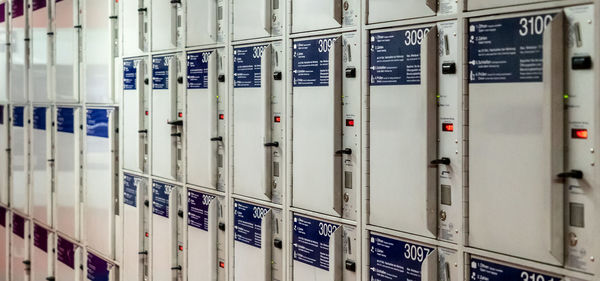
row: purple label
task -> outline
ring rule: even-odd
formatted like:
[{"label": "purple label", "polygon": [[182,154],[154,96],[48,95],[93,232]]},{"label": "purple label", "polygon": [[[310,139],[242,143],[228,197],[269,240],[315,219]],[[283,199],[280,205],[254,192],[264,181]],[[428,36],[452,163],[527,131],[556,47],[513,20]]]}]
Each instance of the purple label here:
[{"label": "purple label", "polygon": [[0,23],[1,23],[5,22],[6,18],[6,3],[1,3],[0,6]]},{"label": "purple label", "polygon": [[209,207],[211,203],[215,198],[215,196],[198,192],[197,191],[189,190],[188,193],[188,225],[208,232],[208,225]]},{"label": "purple label", "polygon": [[0,105],[0,124],[4,124],[4,105]]},{"label": "purple label", "polygon": [[34,246],[45,252],[47,252],[48,240],[48,230],[41,226],[37,224],[34,224]]},{"label": "purple label", "polygon": [[96,137],[105,138],[109,138],[109,117],[112,110],[110,109],[87,109],[87,135]]},{"label": "purple label", "polygon": [[62,263],[73,269],[75,268],[75,245],[69,241],[59,236],[58,235],[57,244],[57,259]]},{"label": "purple label", "polygon": [[46,1],[47,0],[32,0],[32,5],[33,11],[35,11],[42,8],[45,8],[47,4]]},{"label": "purple label", "polygon": [[234,204],[234,240],[257,248],[261,248],[262,232],[262,222],[264,215],[271,209],[264,207],[258,206],[236,201]]},{"label": "purple label", "polygon": [[18,236],[24,239],[25,229],[25,219],[22,217],[16,214],[13,214],[13,233]]},{"label": "purple label", "polygon": [[421,280],[422,273],[421,271],[422,265],[427,257],[434,249],[430,247],[414,244],[378,235],[371,235],[370,240],[370,280],[375,281],[389,281]]},{"label": "purple label", "polygon": [[13,0],[12,3],[12,18],[15,18],[20,17],[24,15],[24,0]]},{"label": "purple label", "polygon": [[340,226],[338,225],[301,216],[294,216],[293,221],[293,259],[299,262],[318,268],[329,271],[329,251],[330,253],[329,247],[331,236]]},{"label": "purple label", "polygon": [[7,209],[5,207],[1,206],[0,207],[0,225],[3,227],[7,226],[6,225],[6,217]]},{"label": "purple label", "polygon": [[109,263],[102,259],[91,253],[88,253],[87,260],[87,279],[91,281],[109,281]]}]

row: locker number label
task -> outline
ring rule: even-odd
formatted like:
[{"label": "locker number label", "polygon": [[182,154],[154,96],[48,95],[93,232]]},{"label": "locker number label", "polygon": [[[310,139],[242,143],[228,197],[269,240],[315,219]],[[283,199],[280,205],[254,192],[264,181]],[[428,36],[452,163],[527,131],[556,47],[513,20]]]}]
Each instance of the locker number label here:
[{"label": "locker number label", "polygon": [[258,248],[262,248],[262,223],[265,216],[270,210],[270,208],[262,207],[238,201],[234,202],[234,240]]},{"label": "locker number label", "polygon": [[470,275],[470,281],[500,281],[509,280],[532,281],[559,281],[563,279],[557,276],[553,276],[519,268],[513,267],[506,265],[476,258],[471,258]]},{"label": "locker number label", "polygon": [[420,280],[422,275],[422,266],[426,259],[434,250],[434,248],[422,245],[415,244],[374,234],[370,235],[370,251],[369,255],[370,263],[370,280],[375,281],[388,281]]},{"label": "locker number label", "polygon": [[329,263],[330,241],[334,233],[341,226],[334,224],[316,220],[301,216],[293,216],[293,258],[294,260],[311,266],[329,271]]}]

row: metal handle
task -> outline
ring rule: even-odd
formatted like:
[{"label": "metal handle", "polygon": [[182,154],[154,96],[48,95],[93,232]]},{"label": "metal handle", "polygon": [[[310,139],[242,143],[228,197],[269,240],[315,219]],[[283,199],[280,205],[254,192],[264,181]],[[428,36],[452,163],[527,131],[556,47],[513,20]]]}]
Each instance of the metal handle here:
[{"label": "metal handle", "polygon": [[348,148],[347,148],[340,150],[336,151],[335,155],[351,155],[352,153],[352,149]]},{"label": "metal handle", "polygon": [[138,252],[138,255],[148,255],[148,251],[144,250],[146,251],[142,251]]},{"label": "metal handle", "polygon": [[223,137],[219,136],[220,137],[214,137],[209,140],[213,141],[223,141]]},{"label": "metal handle", "polygon": [[269,143],[265,143],[264,146],[267,147],[279,147],[279,142],[273,142]]},{"label": "metal handle", "polygon": [[182,126],[183,124],[183,120],[176,120],[174,121],[168,121],[168,124],[174,126]]},{"label": "metal handle", "polygon": [[568,172],[564,172],[557,175],[558,178],[569,178],[578,179],[582,179],[584,175],[582,171],[578,170],[572,170]]},{"label": "metal handle", "polygon": [[430,163],[433,165],[441,165],[439,164],[446,165],[450,165],[451,161],[450,159],[446,157],[441,157],[443,158],[432,160]]}]

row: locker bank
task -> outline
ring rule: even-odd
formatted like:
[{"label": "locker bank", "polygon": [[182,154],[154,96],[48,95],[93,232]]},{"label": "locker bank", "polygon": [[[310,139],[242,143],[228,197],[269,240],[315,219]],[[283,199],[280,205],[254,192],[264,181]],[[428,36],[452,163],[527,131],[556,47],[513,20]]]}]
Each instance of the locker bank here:
[{"label": "locker bank", "polygon": [[0,0],[0,281],[540,281],[600,281],[600,70],[596,65],[600,50],[600,1],[591,0]]}]

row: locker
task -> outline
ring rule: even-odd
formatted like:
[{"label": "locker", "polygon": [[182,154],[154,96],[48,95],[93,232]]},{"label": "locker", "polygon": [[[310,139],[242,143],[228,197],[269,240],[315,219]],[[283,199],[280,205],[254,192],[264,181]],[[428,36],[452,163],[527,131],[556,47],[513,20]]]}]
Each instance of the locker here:
[{"label": "locker", "polygon": [[117,8],[118,1],[105,1],[83,0],[82,25],[86,27],[83,31],[82,53],[83,65],[83,91],[86,103],[113,103],[114,77],[112,70],[114,65],[113,59],[118,56],[118,36],[116,27],[118,20],[115,12]]},{"label": "locker", "polygon": [[81,118],[81,108],[77,107],[67,107],[57,106],[55,115],[56,119],[55,134],[55,141],[58,145],[55,148],[55,159],[56,175],[55,179],[56,223],[56,229],[61,232],[78,241],[81,237],[81,210],[80,210],[82,174],[80,167],[82,163],[80,153],[82,153],[81,145],[82,141]]},{"label": "locker", "polygon": [[293,133],[294,137],[293,154],[293,206],[349,219],[356,219],[357,193],[360,173],[358,159],[360,149],[360,112],[361,108],[360,85],[360,55],[357,35],[354,32],[335,37],[316,38],[297,40],[293,41],[293,64],[292,68],[293,82]]},{"label": "locker", "polygon": [[283,197],[282,186],[278,186],[280,176],[285,171],[279,171],[282,154],[285,149],[284,134],[282,126],[274,119],[277,115],[281,120],[281,113],[284,108],[284,85],[282,80],[283,49],[280,42],[269,44],[234,48],[234,58],[233,125],[233,185],[235,193],[281,204]]},{"label": "locker", "polygon": [[124,232],[127,238],[124,244],[123,264],[123,276],[124,280],[140,281],[148,279],[149,241],[150,226],[149,209],[150,197],[149,197],[147,180],[137,176],[124,173],[123,178],[123,218]]},{"label": "locker", "polygon": [[47,0],[31,0],[31,7],[30,33],[28,38],[31,38],[30,60],[29,75],[29,89],[32,102],[48,102],[53,100],[51,96],[52,92],[48,90],[48,84],[49,78],[48,73],[48,69],[50,45],[49,46],[50,38],[48,34],[50,32],[49,21],[49,9]]},{"label": "locker", "polygon": [[47,278],[54,277],[54,268],[53,264],[54,260],[54,234],[44,227],[34,222],[33,227],[33,239],[31,249],[32,249],[31,266],[31,280],[48,280]]},{"label": "locker", "polygon": [[368,0],[368,23],[377,23],[398,20],[403,20],[413,18],[425,17],[439,15],[456,14],[458,7],[457,1],[451,0],[442,0],[438,1],[432,0],[411,0],[405,1],[383,0]]},{"label": "locker", "polygon": [[511,6],[529,4],[551,1],[552,0],[466,0],[466,8],[469,10],[476,10],[493,8]]},{"label": "locker", "polygon": [[333,223],[295,214],[293,218],[292,244],[293,248],[292,253],[293,280],[300,281],[339,281],[360,280],[360,276],[356,271],[361,268],[357,262],[360,257],[360,252],[356,238],[357,233],[355,227]]},{"label": "locker", "polygon": [[360,12],[360,1],[354,0],[331,0],[327,1],[317,0],[292,0],[292,32],[295,33],[313,31],[327,29],[353,26],[357,25]]},{"label": "locker", "polygon": [[[471,188],[469,194],[471,199],[469,209],[470,245],[480,248],[561,266],[564,259],[564,184],[559,180],[564,170],[564,99],[563,72],[558,70],[563,68],[563,26],[564,16],[562,12],[553,11],[524,14],[516,14],[477,19],[472,19],[469,25],[469,92],[470,118],[469,179]],[[487,214],[498,214],[492,221]],[[508,237],[519,237],[519,244]],[[505,53],[494,53],[498,50],[506,50]],[[490,55],[498,59],[489,61]],[[522,53],[515,50],[529,50]]]},{"label": "locker", "polygon": [[28,101],[27,89],[26,70],[26,57],[26,41],[25,41],[27,34],[26,19],[27,17],[25,0],[15,0],[11,2],[11,9],[10,32],[9,39],[10,37],[9,74],[9,89],[10,99],[12,102],[23,103]]},{"label": "locker", "polygon": [[227,30],[227,26],[224,17],[226,13],[226,0],[186,0],[186,46],[191,46],[204,45],[224,42],[225,38],[225,33]]},{"label": "locker", "polygon": [[467,267],[468,273],[471,277],[471,280],[487,280],[492,281],[515,280],[542,280],[546,281],[565,280],[563,276],[559,276],[555,274],[547,273],[541,270],[534,269],[508,263],[487,258],[475,256],[471,256],[470,259],[469,266]]},{"label": "locker", "polygon": [[140,172],[147,172],[148,168],[148,145],[148,140],[150,124],[149,111],[150,113],[150,106],[148,97],[149,93],[149,78],[146,60],[142,58],[135,58],[133,59],[125,59],[123,62],[123,110],[124,114],[123,131],[123,149],[127,152],[124,156],[123,165],[124,169]]},{"label": "locker", "polygon": [[444,248],[437,248],[438,256],[438,270],[437,274],[438,278],[437,281],[443,281],[462,280],[463,276],[458,267],[461,262],[463,262],[463,258],[458,254],[456,250]]},{"label": "locker", "polygon": [[255,205],[235,200],[234,205],[234,274],[235,280],[239,281],[274,280],[284,280],[282,265],[283,255],[283,230],[282,211],[263,206]]},{"label": "locker", "polygon": [[52,217],[53,201],[52,195],[53,188],[54,162],[52,136],[53,132],[52,128],[53,120],[52,113],[53,111],[51,107],[33,107],[33,116],[32,143],[31,148],[32,152],[31,156],[32,200],[33,218],[37,221],[49,226],[53,225]]},{"label": "locker", "polygon": [[55,98],[57,102],[72,103],[77,103],[79,100],[79,78],[80,38],[81,28],[75,28],[80,24],[78,15],[79,7],[79,0],[66,0],[56,1],[54,6],[53,39],[53,44],[51,61],[52,77],[51,82],[52,88],[55,93]]},{"label": "locker", "polygon": [[227,92],[227,84],[225,80],[225,68],[226,58],[224,49],[218,49],[209,51],[191,52],[187,53],[187,120],[193,120],[193,123],[186,123],[187,165],[187,181],[192,184],[209,188],[225,191],[225,181],[224,164],[226,148],[225,141],[227,130],[225,116],[226,103],[224,99]]},{"label": "locker", "polygon": [[118,146],[117,125],[118,116],[115,108],[87,108],[85,147],[85,166],[86,170],[84,199],[85,205],[84,230],[87,246],[107,256],[114,256],[115,222],[115,217],[118,199]]},{"label": "locker", "polygon": [[0,102],[7,102],[9,98],[8,94],[8,90],[9,90],[7,81],[8,77],[8,61],[9,55],[8,51],[9,49],[6,45],[8,37],[8,18],[8,4],[8,2],[0,3],[0,47],[0,66]]},{"label": "locker", "polygon": [[187,212],[187,238],[188,264],[194,266],[188,266],[187,277],[189,281],[212,280],[225,280],[226,246],[226,226],[227,220],[224,216],[223,208],[226,208],[224,197],[204,193],[188,189]]},{"label": "locker", "polygon": [[30,199],[29,183],[29,127],[28,123],[30,119],[29,114],[29,108],[26,106],[12,106],[11,147],[11,186],[10,190],[11,198],[11,207],[16,210],[24,214],[29,214],[29,197]]},{"label": "locker", "polygon": [[183,15],[183,2],[180,0],[171,1],[151,0],[152,6],[152,21],[151,25],[152,31],[152,50],[155,51],[174,49],[183,45],[183,25],[182,21]]},{"label": "locker", "polygon": [[381,234],[371,233],[369,237],[369,272],[370,280],[375,281],[389,280],[389,276],[393,276],[398,280],[413,280],[432,281],[447,280],[444,275],[438,277],[438,264],[439,250],[434,246],[426,245],[402,240]]},{"label": "locker", "polygon": [[29,280],[31,263],[30,256],[29,235],[30,237],[30,221],[19,215],[13,213],[12,222],[11,248],[10,257],[11,255],[10,268],[10,280]]},{"label": "locker", "polygon": [[183,266],[183,252],[184,248],[183,237],[183,220],[184,216],[183,207],[182,192],[181,187],[165,183],[154,181],[152,184],[152,229],[151,233],[152,247],[152,274],[154,280],[167,280],[178,281],[182,280]]},{"label": "locker", "polygon": [[147,0],[138,0],[134,1],[124,1],[122,4],[122,9],[121,13],[123,18],[122,28],[122,35],[123,53],[125,56],[136,55],[140,53],[148,51],[148,33],[149,16],[148,7],[150,2]]},{"label": "locker", "polygon": [[233,40],[241,40],[274,36],[281,36],[283,31],[284,17],[285,14],[283,9],[285,0],[261,0],[257,2],[253,2],[244,0],[233,0],[233,12],[232,16]]},{"label": "locker", "polygon": [[8,206],[9,202],[9,188],[10,184],[9,175],[11,171],[10,164],[10,137],[9,139],[10,131],[10,124],[9,117],[11,112],[9,106],[6,104],[0,104],[0,172],[2,176],[0,178],[0,203],[4,205],[4,206]]},{"label": "locker", "polygon": [[10,247],[9,243],[10,227],[10,223],[11,215],[8,209],[0,205],[0,278],[5,280],[9,280],[9,255]]},{"label": "locker", "polygon": [[82,250],[81,246],[75,244],[71,241],[57,234],[56,249],[56,280],[66,280],[81,281],[82,279],[83,266],[82,255]]},{"label": "locker", "polygon": [[152,115],[152,174],[156,176],[177,180],[181,180],[183,171],[182,159],[183,137],[183,117],[185,102],[184,104],[183,89],[182,65],[179,55],[175,54],[170,55],[154,56],[152,64]]},{"label": "locker", "polygon": [[93,281],[100,281],[104,280],[109,281],[119,281],[119,269],[116,265],[111,262],[106,260],[91,252],[87,252],[86,273],[86,280]]}]

